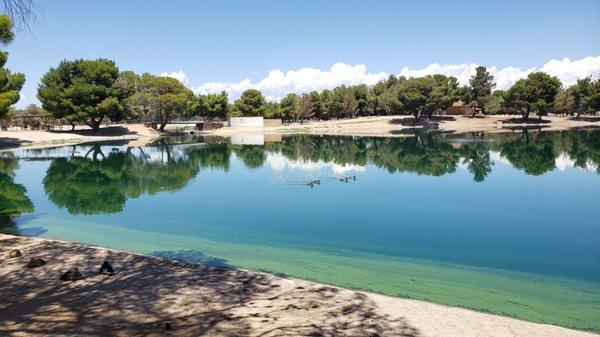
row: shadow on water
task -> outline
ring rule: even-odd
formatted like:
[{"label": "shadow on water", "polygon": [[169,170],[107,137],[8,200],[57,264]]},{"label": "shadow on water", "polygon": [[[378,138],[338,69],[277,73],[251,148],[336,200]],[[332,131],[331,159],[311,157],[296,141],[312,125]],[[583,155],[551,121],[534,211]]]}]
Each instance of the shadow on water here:
[{"label": "shadow on water", "polygon": [[22,226],[31,221],[41,218],[44,214],[24,214],[19,216],[17,221],[10,216],[0,216],[0,234],[6,234],[28,236],[38,236],[42,235],[48,231],[44,227],[39,227],[22,228]]},{"label": "shadow on water", "polygon": [[17,224],[9,217],[11,216],[0,216],[0,234],[20,235],[19,234],[19,230]]},{"label": "shadow on water", "polygon": [[48,230],[42,227],[31,227],[29,228],[21,228],[18,230],[18,234],[24,236],[40,236],[46,233],[47,231]]},{"label": "shadow on water", "polygon": [[187,261],[201,264],[214,267],[227,268],[234,268],[227,263],[225,259],[218,258],[212,257],[206,255],[200,251],[196,250],[178,250],[176,251],[158,251],[150,253],[149,255],[166,258],[166,259],[175,260]]}]

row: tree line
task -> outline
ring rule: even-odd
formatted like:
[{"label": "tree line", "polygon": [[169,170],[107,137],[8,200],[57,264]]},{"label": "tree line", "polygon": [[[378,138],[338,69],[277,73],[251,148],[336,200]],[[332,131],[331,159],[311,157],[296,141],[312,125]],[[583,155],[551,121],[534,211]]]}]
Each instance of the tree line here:
[{"label": "tree line", "polygon": [[[389,115],[411,115],[418,119],[444,114],[449,106],[460,100],[486,114],[521,114],[526,121],[532,113],[541,116],[553,113],[580,115],[594,113],[600,109],[600,79],[583,78],[571,87],[565,88],[558,78],[542,72],[534,72],[519,80],[508,90],[495,90],[494,78],[484,66],[477,67],[467,86],[461,86],[455,77],[438,74],[409,78],[393,75],[373,85],[338,86],[334,88],[301,94],[289,93],[278,102],[267,101],[258,89],[249,89],[243,92],[239,98],[231,103],[226,92],[196,95],[175,78],[157,76],[146,73],[140,75],[130,71],[121,71],[113,61],[108,59],[78,60],[62,60],[56,67],[52,67],[40,80],[37,95],[46,113],[72,124],[83,123],[96,130],[103,120],[118,121],[153,121],[161,131],[172,119],[199,116],[219,120],[237,116],[261,116],[289,121],[320,120]],[[3,67],[8,54],[0,52],[0,117],[9,111],[9,107],[17,101],[24,81],[24,74],[13,74]],[[0,19],[0,43],[5,45],[13,40],[12,23],[8,16],[2,15]]]}]

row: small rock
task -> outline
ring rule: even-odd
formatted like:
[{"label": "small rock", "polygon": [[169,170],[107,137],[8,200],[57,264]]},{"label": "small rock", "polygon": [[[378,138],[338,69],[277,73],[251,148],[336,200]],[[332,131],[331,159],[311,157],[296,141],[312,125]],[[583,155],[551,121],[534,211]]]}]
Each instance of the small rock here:
[{"label": "small rock", "polygon": [[79,271],[78,268],[74,268],[73,270],[69,270],[62,275],[61,274],[60,280],[65,281],[76,281],[82,279],[82,275]]},{"label": "small rock", "polygon": [[21,257],[22,255],[21,251],[17,249],[13,250],[9,253],[9,258],[14,258]]},{"label": "small rock", "polygon": [[167,322],[165,324],[165,330],[171,330],[172,328],[171,323]]},{"label": "small rock", "polygon": [[30,262],[27,264],[27,268],[34,268],[42,266],[46,264],[46,263],[43,259],[39,258],[31,258]]},{"label": "small rock", "polygon": [[108,261],[104,261],[99,271],[99,274],[108,275],[113,275],[114,273],[113,267],[110,265]]}]

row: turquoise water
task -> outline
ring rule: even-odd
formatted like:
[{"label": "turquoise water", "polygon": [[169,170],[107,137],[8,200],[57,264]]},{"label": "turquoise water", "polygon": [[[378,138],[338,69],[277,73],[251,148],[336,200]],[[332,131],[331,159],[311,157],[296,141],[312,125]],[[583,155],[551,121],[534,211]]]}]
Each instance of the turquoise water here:
[{"label": "turquoise water", "polygon": [[3,187],[0,197],[0,212],[6,214],[2,231],[71,240],[138,252],[221,265],[268,270],[348,287],[367,289],[397,296],[407,296],[583,329],[600,330],[600,272],[600,131],[537,132],[520,131],[498,134],[421,134],[398,138],[341,137],[300,135],[275,137],[165,139],[145,148],[133,148],[117,142],[3,153],[0,168]]}]

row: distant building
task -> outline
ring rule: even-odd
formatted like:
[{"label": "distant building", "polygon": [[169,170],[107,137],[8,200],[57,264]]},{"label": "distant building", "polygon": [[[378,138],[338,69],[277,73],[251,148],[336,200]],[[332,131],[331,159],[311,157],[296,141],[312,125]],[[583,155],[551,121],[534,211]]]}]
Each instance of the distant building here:
[{"label": "distant building", "polygon": [[264,121],[263,117],[230,117],[228,120],[228,126],[233,127],[263,127],[264,125]]},{"label": "distant building", "polygon": [[480,110],[470,106],[464,103],[464,102],[460,100],[455,102],[451,106],[447,108],[447,115],[473,115]]}]

